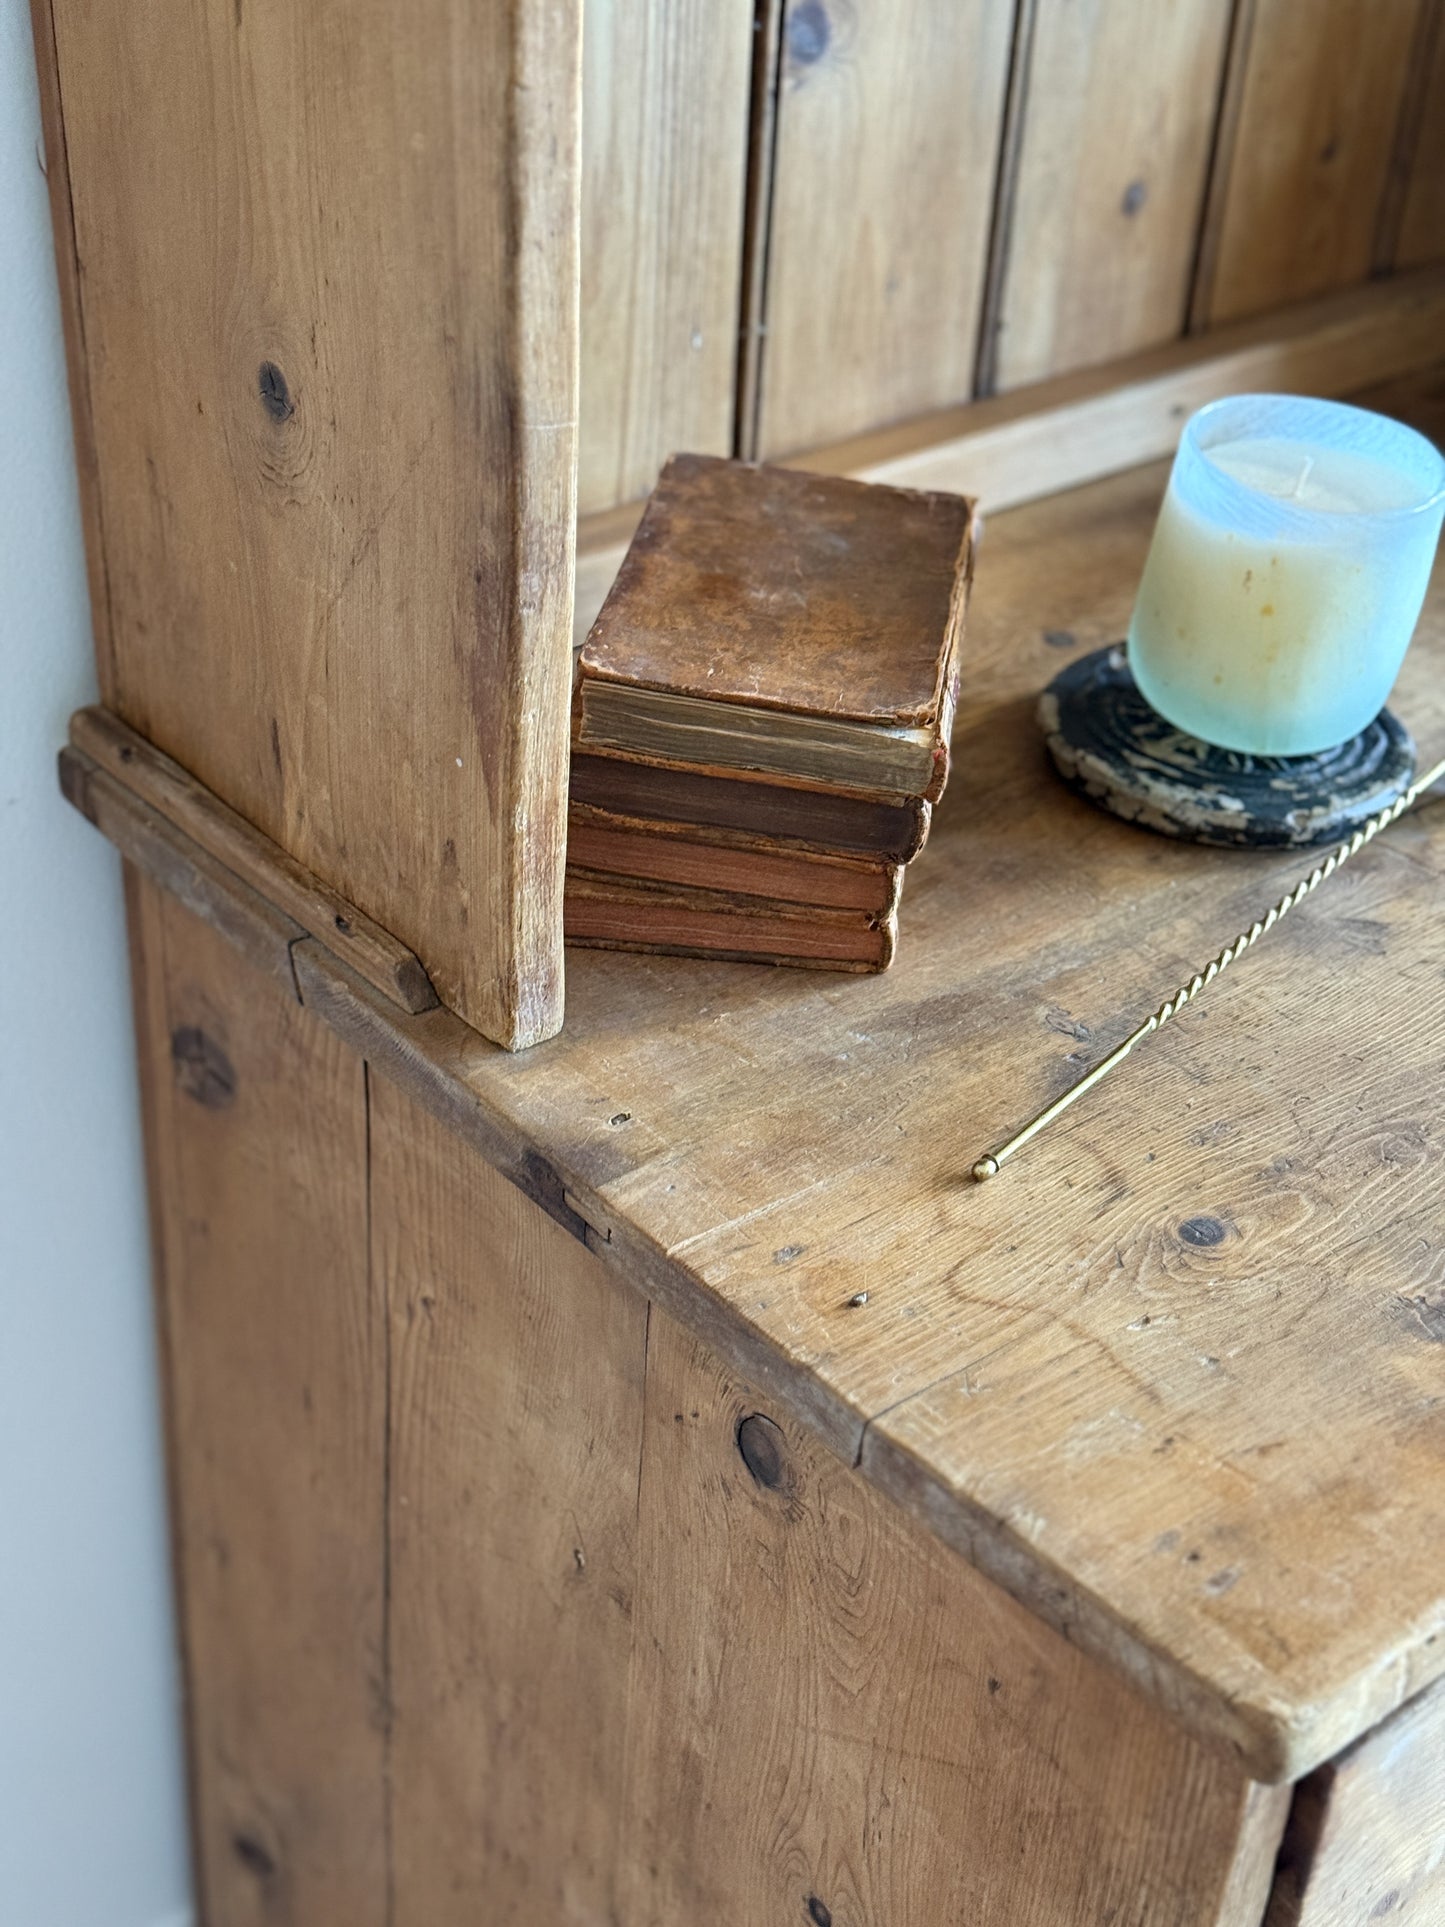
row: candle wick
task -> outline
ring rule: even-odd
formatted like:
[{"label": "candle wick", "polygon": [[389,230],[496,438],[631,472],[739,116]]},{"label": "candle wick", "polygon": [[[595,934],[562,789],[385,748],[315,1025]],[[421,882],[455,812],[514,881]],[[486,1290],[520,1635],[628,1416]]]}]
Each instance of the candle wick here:
[{"label": "candle wick", "polygon": [[1298,498],[1314,464],[1314,457],[1306,457],[1299,475],[1290,493],[1291,499]]}]

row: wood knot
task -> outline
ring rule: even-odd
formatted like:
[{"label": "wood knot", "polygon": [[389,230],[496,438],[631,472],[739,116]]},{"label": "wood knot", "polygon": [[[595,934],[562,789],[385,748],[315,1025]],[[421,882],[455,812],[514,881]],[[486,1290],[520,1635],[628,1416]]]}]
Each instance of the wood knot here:
[{"label": "wood knot", "polygon": [[171,1036],[171,1054],[176,1082],[183,1093],[208,1109],[221,1110],[234,1101],[237,1087],[237,1077],[231,1061],[220,1045],[199,1027],[182,1025]]},{"label": "wood knot", "polygon": [[785,1439],[781,1429],[770,1419],[758,1412],[742,1418],[736,1436],[739,1453],[756,1483],[770,1490],[779,1490],[785,1485],[787,1472]]},{"label": "wood knot", "polygon": [[276,1873],[276,1862],[265,1847],[249,1834],[238,1832],[232,1837],[232,1846],[237,1859],[260,1879],[268,1879]]},{"label": "wood knot", "polygon": [[797,66],[814,65],[823,58],[831,44],[832,30],[828,14],[821,0],[802,0],[802,4],[793,7],[788,14],[786,32],[787,54],[790,63]]},{"label": "wood knot", "polygon": [[1120,203],[1122,213],[1127,217],[1133,217],[1140,211],[1146,202],[1148,193],[1147,185],[1143,180],[1135,179],[1126,187]]},{"label": "wood knot", "polygon": [[832,1927],[832,1912],[818,1896],[811,1894],[807,1898],[806,1906],[809,1919],[814,1923],[814,1927]]},{"label": "wood knot", "polygon": [[1178,1227],[1178,1235],[1183,1242],[1196,1248],[1208,1248],[1218,1246],[1227,1238],[1227,1228],[1219,1219],[1209,1216],[1199,1216],[1184,1221]]},{"label": "wood knot", "polygon": [[270,418],[278,424],[287,421],[295,412],[295,405],[289,393],[289,387],[283,372],[275,363],[264,359],[258,368],[258,390],[261,402]]}]

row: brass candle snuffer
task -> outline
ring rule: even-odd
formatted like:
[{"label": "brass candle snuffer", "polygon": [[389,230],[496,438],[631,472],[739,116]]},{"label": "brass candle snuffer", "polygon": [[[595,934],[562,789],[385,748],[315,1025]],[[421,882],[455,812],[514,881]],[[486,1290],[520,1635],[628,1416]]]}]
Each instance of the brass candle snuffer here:
[{"label": "brass candle snuffer", "polygon": [[1444,757],[1421,775],[1393,802],[1358,828],[1298,883],[1177,990],[1089,1072],[1012,1135],[972,1165],[972,1178],[980,1183],[997,1174],[1002,1164],[1117,1067],[1143,1039],[1163,1026],[1253,944],[1380,833],[1407,812],[1421,795],[1445,777]]}]

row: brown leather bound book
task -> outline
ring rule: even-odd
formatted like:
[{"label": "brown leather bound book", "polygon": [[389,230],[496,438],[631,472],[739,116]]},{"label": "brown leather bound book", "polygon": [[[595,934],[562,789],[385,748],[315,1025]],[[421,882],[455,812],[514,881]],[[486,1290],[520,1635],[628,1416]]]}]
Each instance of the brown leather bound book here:
[{"label": "brown leather bound book", "polygon": [[870,855],[892,863],[908,863],[922,848],[929,830],[930,804],[917,799],[883,801],[862,796],[750,780],[736,775],[723,780],[693,770],[665,768],[617,757],[574,753],[570,764],[572,801],[622,815],[745,832],[785,847]]},{"label": "brown leather bound book", "polygon": [[567,942],[589,947],[868,973],[887,969],[896,945],[896,909],[878,917],[862,911],[800,906],[711,890],[630,882],[569,868],[564,895],[564,931]]},{"label": "brown leather bound book", "polygon": [[788,850],[738,832],[700,830],[694,826],[617,815],[574,803],[569,809],[568,868],[628,879],[706,889],[809,906],[859,910],[883,917],[896,907],[902,878],[901,866],[875,860]]},{"label": "brown leather bound book", "polygon": [[581,656],[574,702],[574,749],[640,758],[664,766],[727,771],[883,796],[936,799],[944,784],[972,555],[973,504],[960,496],[898,489],[712,457],[681,454],[667,463]]}]

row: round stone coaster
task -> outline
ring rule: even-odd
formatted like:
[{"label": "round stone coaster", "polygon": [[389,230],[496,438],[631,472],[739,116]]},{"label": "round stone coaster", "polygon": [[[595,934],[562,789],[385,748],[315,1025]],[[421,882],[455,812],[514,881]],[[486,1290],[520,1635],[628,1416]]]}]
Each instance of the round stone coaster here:
[{"label": "round stone coaster", "polygon": [[1332,749],[1307,757],[1259,757],[1214,747],[1175,728],[1152,709],[1136,688],[1122,643],[1099,649],[1065,667],[1039,699],[1039,720],[1056,769],[1070,788],[1120,817],[1166,835],[1213,845],[1260,848],[1309,847],[1339,842],[1401,794],[1415,774],[1414,741],[1387,709],[1356,737]]}]

